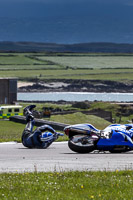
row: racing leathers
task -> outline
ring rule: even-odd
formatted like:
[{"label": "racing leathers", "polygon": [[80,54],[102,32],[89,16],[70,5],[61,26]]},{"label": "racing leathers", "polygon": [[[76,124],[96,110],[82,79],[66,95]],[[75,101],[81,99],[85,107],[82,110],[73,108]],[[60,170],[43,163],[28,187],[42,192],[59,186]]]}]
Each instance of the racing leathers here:
[{"label": "racing leathers", "polygon": [[[24,114],[26,115],[26,119],[27,123],[25,128],[22,134],[22,143],[25,147],[32,148],[46,148],[54,141],[58,138],[58,133],[57,135],[55,131],[51,126],[47,125],[44,125],[36,128],[35,131],[33,131],[34,123],[35,125],[34,118],[31,111],[35,106],[32,105],[27,107],[24,110]],[[42,139],[42,134],[46,132],[47,131],[49,131],[51,134],[49,138],[48,134],[43,135],[43,138],[45,135],[45,141],[40,139]]]}]

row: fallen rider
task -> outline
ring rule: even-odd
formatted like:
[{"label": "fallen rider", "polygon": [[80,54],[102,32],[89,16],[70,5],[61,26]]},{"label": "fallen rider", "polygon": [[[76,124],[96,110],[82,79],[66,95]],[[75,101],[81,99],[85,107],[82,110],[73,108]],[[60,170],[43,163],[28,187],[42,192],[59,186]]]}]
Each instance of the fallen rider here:
[{"label": "fallen rider", "polygon": [[34,118],[34,117],[32,113],[33,109],[37,106],[33,105],[28,105],[24,110],[24,114],[26,117],[26,121],[27,123],[25,128],[22,134],[22,143],[25,147],[32,148],[44,148],[44,149],[51,145],[54,141],[58,139],[59,136],[63,136],[63,134],[59,133],[56,132],[51,126],[47,125],[43,125],[39,127],[36,128],[34,132],[33,129],[35,123]]}]

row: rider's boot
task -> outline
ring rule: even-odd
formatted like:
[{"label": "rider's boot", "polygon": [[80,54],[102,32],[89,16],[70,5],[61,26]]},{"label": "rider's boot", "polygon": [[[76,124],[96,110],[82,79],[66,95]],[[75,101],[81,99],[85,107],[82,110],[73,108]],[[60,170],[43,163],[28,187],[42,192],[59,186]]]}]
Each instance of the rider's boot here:
[{"label": "rider's boot", "polygon": [[25,106],[23,113],[24,111],[24,115],[25,115],[30,112],[32,112],[32,110],[37,106],[35,105],[30,105],[26,107]]},{"label": "rider's boot", "polygon": [[35,105],[31,105],[27,106],[26,109],[25,107],[23,112],[26,117],[26,122],[33,121],[34,117],[32,114],[32,110],[37,106]]}]

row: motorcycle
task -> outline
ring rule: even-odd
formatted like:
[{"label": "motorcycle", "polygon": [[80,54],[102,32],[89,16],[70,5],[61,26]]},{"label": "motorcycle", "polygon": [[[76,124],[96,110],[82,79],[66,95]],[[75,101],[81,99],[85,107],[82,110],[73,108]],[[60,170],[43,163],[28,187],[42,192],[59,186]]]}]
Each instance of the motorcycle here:
[{"label": "motorcycle", "polygon": [[68,145],[71,150],[78,153],[89,153],[95,150],[102,151],[108,151],[111,153],[120,153],[129,151],[133,150],[133,124],[123,124],[125,125],[118,124],[114,124],[110,125],[103,130],[100,130],[94,127],[93,125],[89,124],[76,124],[74,125],[66,126],[64,129],[65,134],[69,137]]}]

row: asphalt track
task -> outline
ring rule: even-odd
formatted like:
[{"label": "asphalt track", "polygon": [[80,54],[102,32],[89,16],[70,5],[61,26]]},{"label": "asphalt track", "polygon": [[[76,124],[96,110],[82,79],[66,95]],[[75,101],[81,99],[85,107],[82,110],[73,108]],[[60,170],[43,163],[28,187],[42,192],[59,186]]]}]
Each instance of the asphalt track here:
[{"label": "asphalt track", "polygon": [[21,143],[17,143],[11,142],[9,143],[0,143],[0,173],[7,172],[28,172],[41,171],[45,172],[50,171],[69,171],[76,170],[83,171],[81,170],[96,171],[98,170],[103,171],[113,171],[118,170],[133,169],[133,151],[131,152],[119,154],[103,153],[94,152],[89,154],[78,154],[73,152],[68,148],[67,143],[68,142],[55,142],[47,149],[28,149],[24,147]]}]

